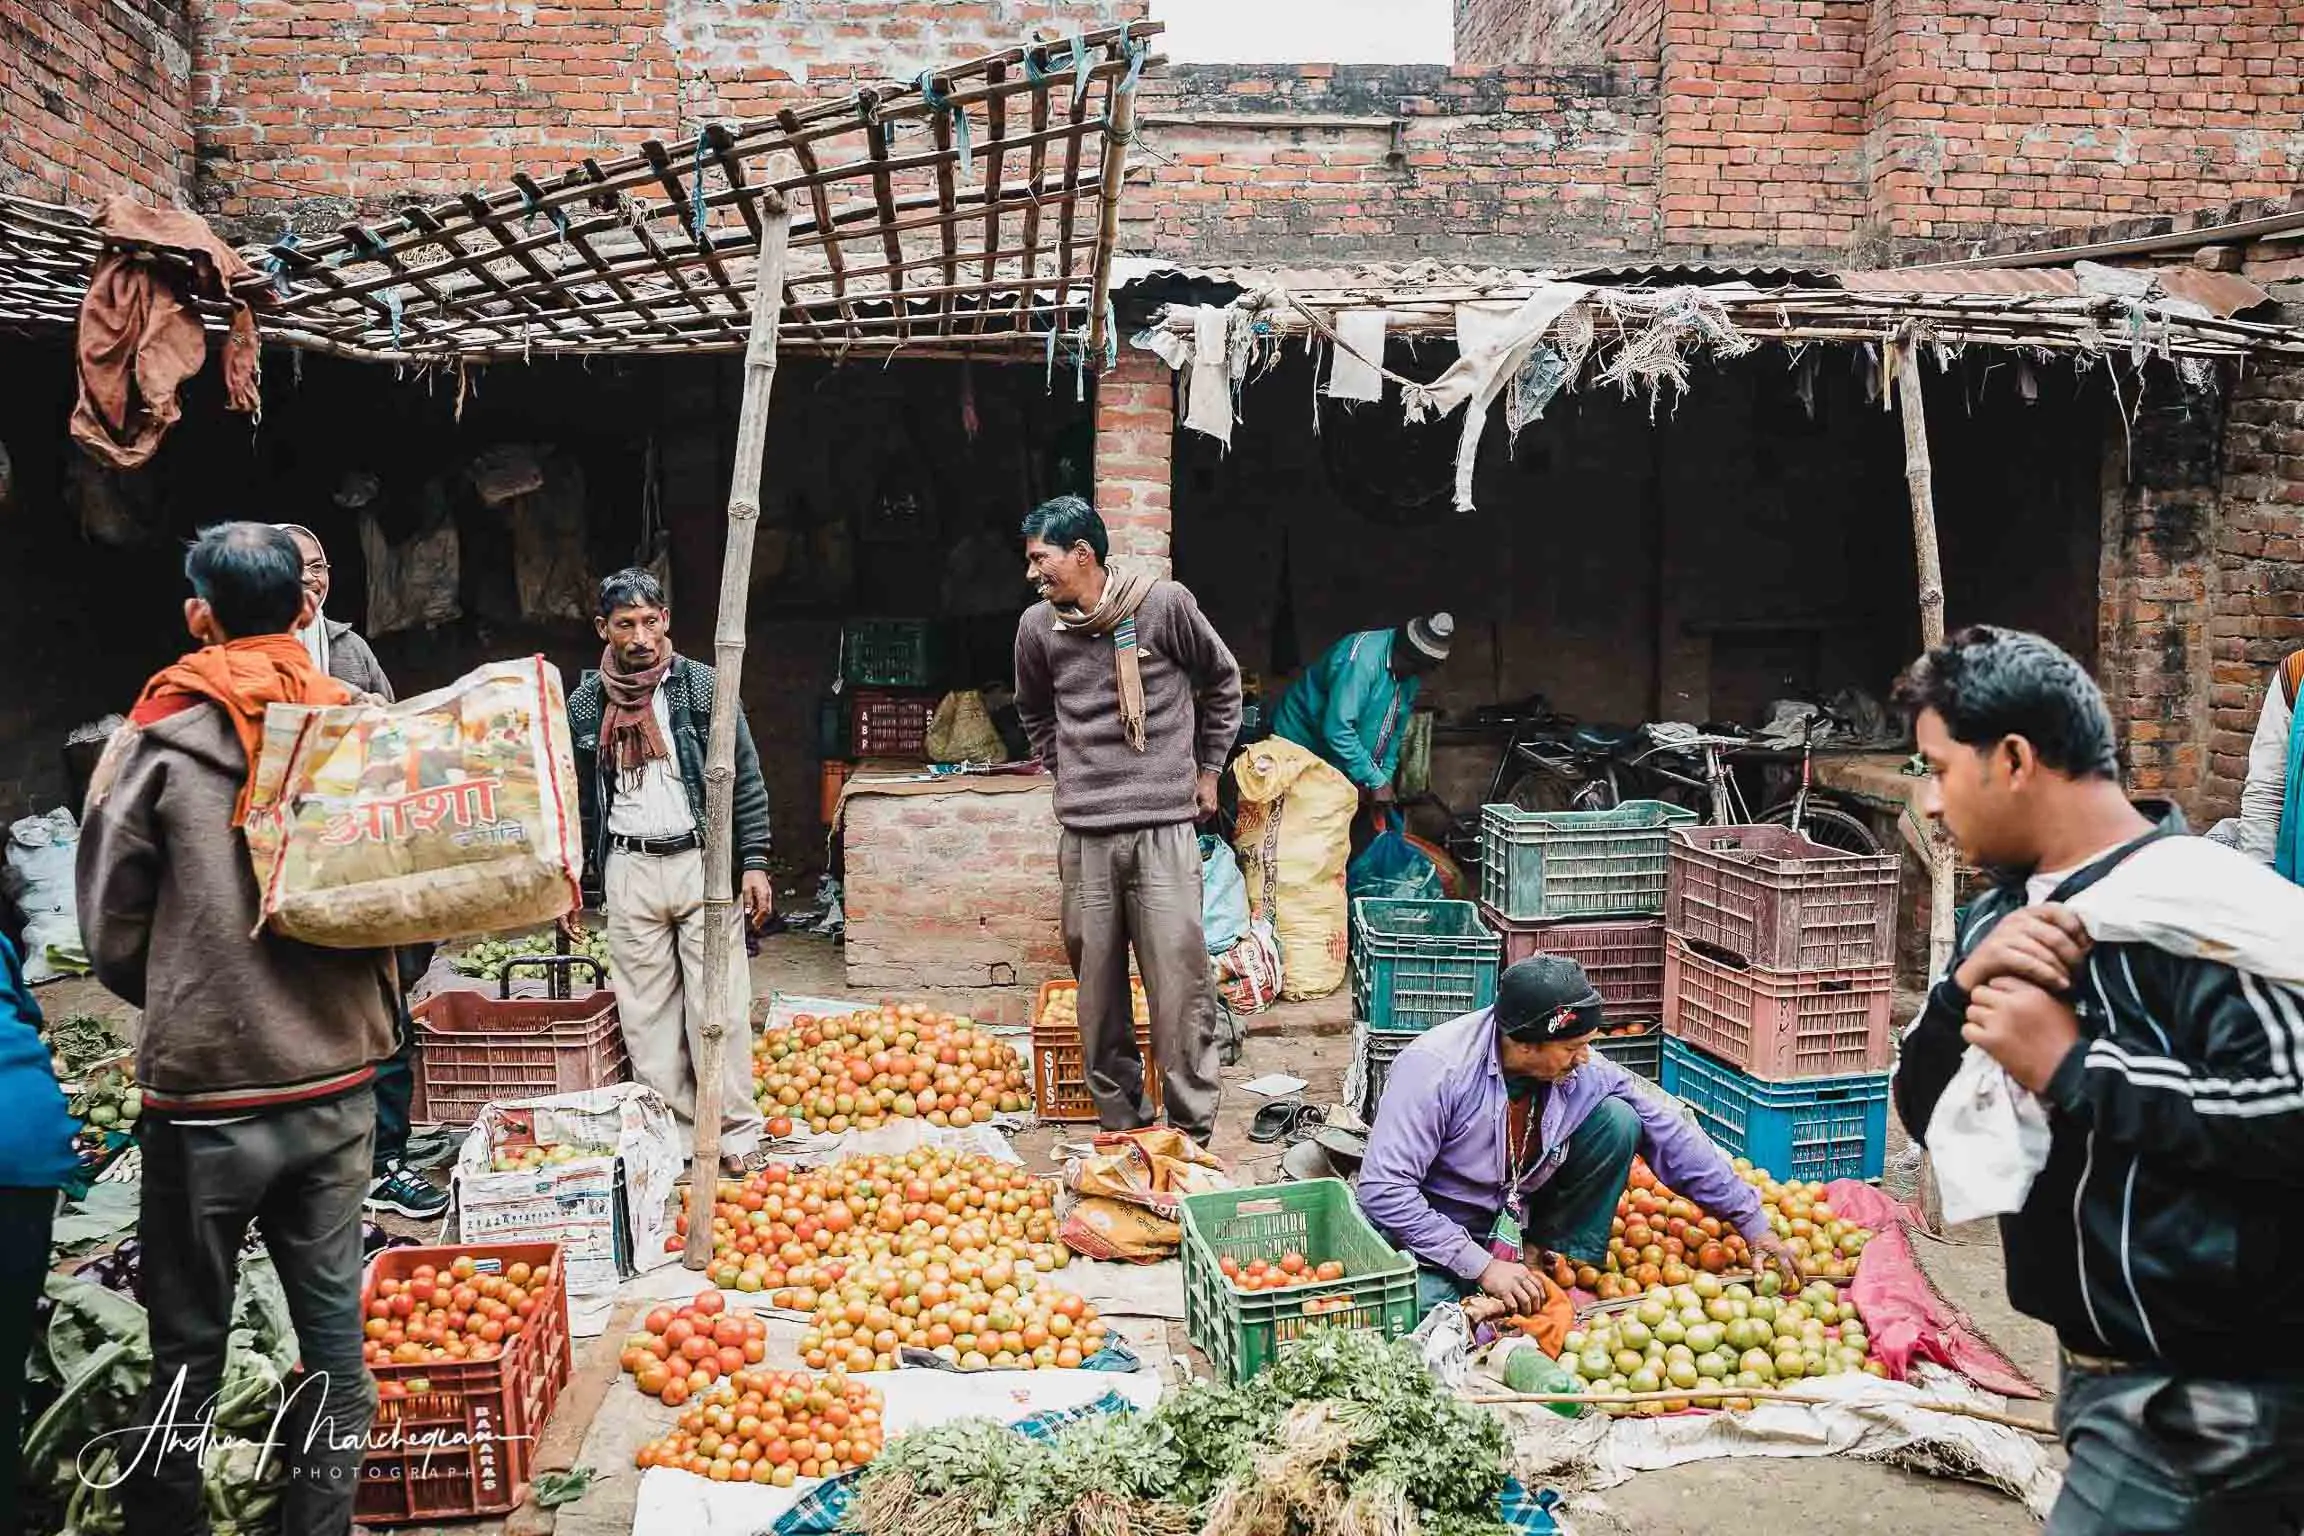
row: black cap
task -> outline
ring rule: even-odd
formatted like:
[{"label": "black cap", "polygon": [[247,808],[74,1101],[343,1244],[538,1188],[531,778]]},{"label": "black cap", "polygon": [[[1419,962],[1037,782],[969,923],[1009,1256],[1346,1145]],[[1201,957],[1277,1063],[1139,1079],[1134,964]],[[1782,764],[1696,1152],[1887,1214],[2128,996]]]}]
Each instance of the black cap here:
[{"label": "black cap", "polygon": [[1494,1015],[1504,1035],[1525,1043],[1547,1043],[1596,1033],[1603,1025],[1603,1001],[1576,960],[1566,956],[1539,953],[1506,969],[1500,977]]}]

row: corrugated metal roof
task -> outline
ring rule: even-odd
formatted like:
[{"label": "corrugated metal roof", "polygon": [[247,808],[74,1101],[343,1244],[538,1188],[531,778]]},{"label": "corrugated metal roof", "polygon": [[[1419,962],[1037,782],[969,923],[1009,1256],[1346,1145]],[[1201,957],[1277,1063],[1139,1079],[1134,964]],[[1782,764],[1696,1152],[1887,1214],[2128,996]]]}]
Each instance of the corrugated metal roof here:
[{"label": "corrugated metal roof", "polygon": [[1360,263],[1330,267],[1233,264],[1202,265],[1161,258],[1120,256],[1113,261],[1113,287],[1159,278],[1228,284],[1246,289],[1273,281],[1294,292],[1347,289],[1393,290],[1445,288],[1509,288],[1561,277],[1565,273],[1555,269],[1509,269],[1425,260],[1406,264]]},{"label": "corrugated metal roof", "polygon": [[[2085,290],[2071,267],[2010,267],[2006,268],[1945,268],[1842,272],[1836,275],[1839,285],[1853,292],[2060,298],[2084,296]],[[2214,316],[2228,318],[2269,302],[2267,291],[2241,277],[2187,265],[2126,269],[2151,272],[2168,298],[2197,304]]]},{"label": "corrugated metal roof", "polygon": [[1745,281],[1761,286],[1836,286],[1828,269],[1792,264],[1724,262],[1650,262],[1617,264],[1570,269],[1565,275],[1575,280],[1600,283],[1627,284],[1662,279],[1686,283]]}]

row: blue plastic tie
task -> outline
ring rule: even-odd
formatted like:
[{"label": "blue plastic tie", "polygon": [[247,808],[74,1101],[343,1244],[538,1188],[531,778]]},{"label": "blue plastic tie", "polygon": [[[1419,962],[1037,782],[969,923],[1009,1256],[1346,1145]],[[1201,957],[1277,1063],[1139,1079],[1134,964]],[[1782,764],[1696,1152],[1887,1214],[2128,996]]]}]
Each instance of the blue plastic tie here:
[{"label": "blue plastic tie", "polygon": [[1048,78],[1049,70],[1039,62],[1037,55],[1044,51],[1044,45],[1036,44],[1025,48],[1023,55],[1023,65],[1028,81],[1035,86],[1043,85]]},{"label": "blue plastic tie", "polygon": [[389,286],[381,290],[389,313],[391,337],[395,349],[400,345],[402,337],[402,323],[403,301],[397,286]]},{"label": "blue plastic tie", "polygon": [[1129,68],[1118,90],[1123,94],[1133,92],[1149,59],[1150,47],[1148,39],[1131,37],[1127,41],[1126,46]]},{"label": "blue plastic tie", "polygon": [[705,187],[706,159],[707,152],[704,134],[699,130],[694,154],[691,220],[692,234],[699,244],[705,241],[708,223],[708,215]]},{"label": "blue plastic tie", "polygon": [[287,276],[287,265],[279,252],[297,249],[301,242],[291,228],[283,232],[282,236],[274,243],[275,249],[267,253],[266,259],[272,276],[272,287],[282,300],[293,298],[293,288]]},{"label": "blue plastic tie", "polygon": [[1071,42],[1071,66],[1075,74],[1074,87],[1074,103],[1076,109],[1085,98],[1090,81],[1090,53],[1084,33],[1075,34]]},{"label": "blue plastic tie", "polygon": [[959,180],[965,184],[973,184],[975,178],[970,124],[965,110],[953,108],[949,93],[942,91],[936,84],[934,69],[922,71],[917,82],[926,106],[940,116],[949,116],[955,119],[954,140],[959,160],[958,169]]}]

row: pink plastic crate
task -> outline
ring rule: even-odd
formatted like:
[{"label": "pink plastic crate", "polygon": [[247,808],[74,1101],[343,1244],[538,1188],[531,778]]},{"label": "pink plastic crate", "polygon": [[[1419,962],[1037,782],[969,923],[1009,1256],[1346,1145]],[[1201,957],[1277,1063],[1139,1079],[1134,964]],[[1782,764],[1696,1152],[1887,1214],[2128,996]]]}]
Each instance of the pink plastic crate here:
[{"label": "pink plastic crate", "polygon": [[1671,934],[1714,947],[1746,964],[1781,971],[1892,965],[1901,854],[1853,855],[1824,847],[1782,826],[1750,825],[1672,829],[1669,846],[1665,916]]},{"label": "pink plastic crate", "polygon": [[1661,1019],[1665,988],[1664,921],[1660,918],[1599,922],[1512,924],[1484,905],[1482,919],[1501,934],[1505,967],[1540,953],[1560,954],[1577,960],[1604,1001],[1610,1025]]},{"label": "pink plastic crate", "polygon": [[1699,951],[1675,935],[1666,946],[1664,1015],[1666,1033],[1764,1081],[1780,1082],[1886,1070],[1891,1062],[1892,964],[1789,972],[1737,967]]}]

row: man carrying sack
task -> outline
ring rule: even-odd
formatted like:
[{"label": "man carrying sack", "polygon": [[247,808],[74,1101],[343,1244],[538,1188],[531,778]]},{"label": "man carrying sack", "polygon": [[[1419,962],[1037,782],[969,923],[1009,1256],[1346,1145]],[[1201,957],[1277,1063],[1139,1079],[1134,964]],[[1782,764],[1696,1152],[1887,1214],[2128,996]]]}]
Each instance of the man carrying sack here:
[{"label": "man carrying sack", "polygon": [[[273,1446],[289,1460],[280,1525],[290,1532],[347,1532],[375,1394],[363,1358],[361,1205],[369,1187],[377,1110],[371,1080],[395,1048],[398,999],[389,950],[317,948],[265,929],[259,892],[243,836],[267,707],[350,703],[351,690],[322,674],[294,632],[308,609],[297,545],[285,531],[243,521],[206,529],[188,554],[186,624],[202,647],[152,678],[94,774],[78,856],[78,905],[95,976],[116,995],[146,1010],[137,1045],[144,1295],[150,1302],[152,1381],[136,1424],[184,1423],[220,1390],[234,1310],[239,1249],[253,1219],[280,1273],[307,1378]],[[145,1445],[121,1493],[130,1536],[204,1529],[200,1436],[182,1432]]]},{"label": "man carrying sack", "polygon": [[[595,627],[605,644],[600,671],[586,673],[567,702],[589,861],[601,874],[605,925],[622,1029],[637,1080],[657,1091],[673,1109],[685,1138],[692,1128],[709,982],[703,973],[706,914],[702,827],[705,823],[705,744],[715,698],[714,670],[674,652],[668,605],[657,578],[637,568],[617,572],[601,582]],[[757,928],[773,913],[768,799],[752,737],[740,713],[736,722],[733,846],[743,918]],[[738,1174],[759,1146],[764,1121],[753,1097],[749,1021],[751,990],[741,941],[731,934],[731,1032],[724,1044],[721,1091],[723,1171]]]},{"label": "man carrying sack", "polygon": [[1030,577],[1044,599],[1020,619],[1014,646],[1018,712],[1037,758],[1056,778],[1065,943],[1079,984],[1078,1016],[1087,1085],[1105,1131],[1133,1130],[1152,1123],[1133,1027],[1128,965],[1131,946],[1143,978],[1168,1121],[1205,1146],[1213,1132],[1218,1090],[1215,1002],[1202,924],[1202,872],[1195,824],[1216,814],[1218,777],[1241,719],[1239,666],[1186,587],[1107,566],[1108,534],[1096,511],[1078,497],[1047,501],[1025,518],[1022,531]]}]

